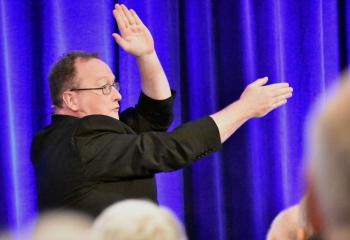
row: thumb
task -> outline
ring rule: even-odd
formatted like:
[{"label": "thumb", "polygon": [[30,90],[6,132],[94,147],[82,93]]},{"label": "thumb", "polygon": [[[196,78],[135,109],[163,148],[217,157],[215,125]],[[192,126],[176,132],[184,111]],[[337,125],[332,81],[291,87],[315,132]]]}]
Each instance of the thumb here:
[{"label": "thumb", "polygon": [[268,81],[268,77],[264,77],[264,78],[257,79],[257,80],[250,84],[256,86],[261,86],[265,85]]},{"label": "thumb", "polygon": [[117,33],[113,33],[112,35],[119,46],[123,48],[125,50],[127,46],[127,42],[118,34]]}]

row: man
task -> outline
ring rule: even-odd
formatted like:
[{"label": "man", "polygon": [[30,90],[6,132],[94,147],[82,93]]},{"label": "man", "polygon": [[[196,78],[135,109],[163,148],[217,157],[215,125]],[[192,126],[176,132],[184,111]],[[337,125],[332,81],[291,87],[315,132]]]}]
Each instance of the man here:
[{"label": "man", "polygon": [[96,216],[106,207],[116,201],[128,198],[146,198],[157,202],[156,186],[154,173],[177,170],[220,148],[221,144],[238,128],[250,118],[263,116],[272,110],[286,103],[286,99],[292,96],[292,90],[287,83],[282,83],[265,86],[267,78],[260,79],[249,85],[238,100],[219,112],[196,121],[185,124],[170,133],[165,133],[173,118],[172,105],[174,99],[166,77],[156,54],[151,34],[133,10],[129,10],[123,5],[116,4],[114,13],[121,35],[113,33],[115,40],[122,48],[136,58],[140,70],[142,91],[137,107],[128,109],[119,115],[119,102],[121,98],[114,75],[108,66],[95,55],[86,53],[76,52],[65,55],[53,68],[49,77],[52,101],[55,107],[52,123],[36,136],[32,145],[32,160],[35,166],[37,183],[39,210],[61,207],[78,209]]},{"label": "man", "polygon": [[314,204],[318,206],[317,213],[319,213],[316,222],[320,223],[324,239],[337,240],[341,240],[350,239],[350,142],[350,110],[349,106],[350,100],[350,86],[349,82],[350,78],[348,74],[343,77],[343,81],[336,93],[323,109],[315,115],[313,117],[309,124],[309,131],[310,143],[308,157],[311,161],[309,172],[309,184],[312,191]]}]

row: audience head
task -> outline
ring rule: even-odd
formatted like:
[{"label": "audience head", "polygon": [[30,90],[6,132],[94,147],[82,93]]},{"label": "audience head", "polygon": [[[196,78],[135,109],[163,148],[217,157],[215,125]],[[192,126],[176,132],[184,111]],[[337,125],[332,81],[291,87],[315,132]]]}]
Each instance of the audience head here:
[{"label": "audience head", "polygon": [[299,220],[300,216],[300,207],[299,205],[295,205],[293,206],[288,208],[279,213],[273,221],[267,236],[267,240],[299,240],[306,239],[300,234],[304,234]]},{"label": "audience head", "polygon": [[330,100],[323,108],[314,115],[309,125],[310,147],[309,158],[311,159],[310,170],[310,185],[313,190],[324,224],[326,239],[337,240],[350,239],[350,142],[350,93],[349,76],[347,73],[343,78],[342,83]]},{"label": "audience head", "polygon": [[92,221],[89,217],[76,212],[66,211],[52,211],[44,214],[40,216],[34,225],[33,231],[31,235],[30,240],[83,240],[87,239],[90,229],[92,225]]},{"label": "audience head", "polygon": [[91,235],[93,240],[183,240],[187,239],[185,232],[182,225],[172,212],[165,208],[158,206],[151,202],[140,200],[125,200],[108,207],[96,220],[92,228],[92,233]]},{"label": "audience head", "polygon": [[272,223],[269,231],[267,237],[268,240],[307,240],[314,239],[317,235],[318,232],[315,228],[314,223],[312,218],[313,216],[310,211],[314,210],[310,206],[309,198],[309,194],[306,194],[302,199],[299,204],[288,208],[279,213]]}]

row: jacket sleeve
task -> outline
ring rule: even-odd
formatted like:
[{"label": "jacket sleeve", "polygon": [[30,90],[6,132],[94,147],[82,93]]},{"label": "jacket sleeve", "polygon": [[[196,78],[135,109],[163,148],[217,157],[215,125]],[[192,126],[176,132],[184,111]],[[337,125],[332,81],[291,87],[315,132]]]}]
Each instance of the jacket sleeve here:
[{"label": "jacket sleeve", "polygon": [[95,180],[113,180],[121,178],[130,178],[150,176],[158,172],[169,171],[173,171],[188,165],[197,160],[220,148],[221,144],[218,129],[214,121],[209,116],[196,121],[184,124],[169,133],[163,132],[148,132],[137,134],[132,132],[128,133],[124,133],[120,127],[121,122],[115,119],[106,116],[98,115],[92,115],[82,119],[80,125],[74,135],[74,144],[85,169],[86,176]]},{"label": "jacket sleeve", "polygon": [[156,100],[149,97],[141,92],[138,103],[135,108],[129,108],[124,111],[120,114],[120,120],[126,124],[130,127],[136,132],[157,131],[166,131],[172,123],[174,116],[173,111],[173,107],[175,96],[175,91],[172,91],[172,96],[164,100]]}]

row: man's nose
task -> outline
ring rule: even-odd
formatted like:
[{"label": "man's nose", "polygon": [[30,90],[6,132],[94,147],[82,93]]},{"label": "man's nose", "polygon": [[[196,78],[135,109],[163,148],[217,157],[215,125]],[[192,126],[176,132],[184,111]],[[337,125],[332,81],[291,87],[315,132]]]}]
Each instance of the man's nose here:
[{"label": "man's nose", "polygon": [[112,89],[112,93],[113,99],[114,100],[120,101],[122,99],[122,95],[121,94],[117,89],[113,87]]},{"label": "man's nose", "polygon": [[117,98],[119,102],[122,98],[122,97],[121,93],[117,90],[116,89],[117,93]]}]

